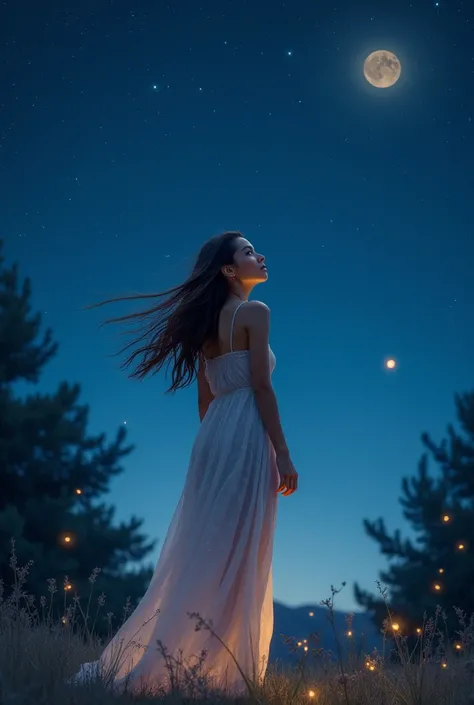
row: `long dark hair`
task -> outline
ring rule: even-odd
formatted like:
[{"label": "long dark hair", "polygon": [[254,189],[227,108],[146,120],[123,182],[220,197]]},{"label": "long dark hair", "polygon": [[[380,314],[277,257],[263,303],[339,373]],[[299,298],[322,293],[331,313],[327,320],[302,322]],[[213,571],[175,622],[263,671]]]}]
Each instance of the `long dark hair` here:
[{"label": "long dark hair", "polygon": [[188,386],[195,380],[198,360],[203,344],[217,339],[219,314],[229,295],[229,285],[221,270],[222,266],[234,264],[235,240],[243,235],[237,231],[227,231],[210,239],[201,247],[191,274],[183,283],[160,293],[135,295],[113,298],[91,306],[93,308],[113,302],[141,299],[153,299],[165,297],[163,301],[145,310],[107,320],[103,324],[129,322],[137,319],[142,325],[129,333],[137,336],[121,349],[119,355],[135,347],[121,366],[125,369],[133,367],[130,378],[142,379],[159,372],[165,363],[172,364],[172,382],[166,393],[173,393],[177,390]]}]

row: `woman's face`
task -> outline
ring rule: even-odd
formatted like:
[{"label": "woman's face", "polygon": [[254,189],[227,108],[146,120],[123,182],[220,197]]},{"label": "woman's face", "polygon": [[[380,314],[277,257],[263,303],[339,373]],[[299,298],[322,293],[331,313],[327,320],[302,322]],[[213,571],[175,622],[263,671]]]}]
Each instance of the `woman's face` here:
[{"label": "woman's face", "polygon": [[235,273],[236,279],[244,283],[257,283],[267,281],[268,275],[265,263],[265,257],[261,254],[257,252],[249,241],[242,237],[238,237],[235,242],[236,248],[234,255],[234,264],[233,269]]}]

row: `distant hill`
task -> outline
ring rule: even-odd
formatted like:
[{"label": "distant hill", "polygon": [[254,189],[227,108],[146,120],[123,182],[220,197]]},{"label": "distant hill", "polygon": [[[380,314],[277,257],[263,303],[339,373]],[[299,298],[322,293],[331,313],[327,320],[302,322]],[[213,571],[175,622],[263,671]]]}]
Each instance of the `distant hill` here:
[{"label": "distant hill", "polygon": [[[302,641],[315,631],[319,636],[318,647],[335,651],[335,639],[333,631],[328,619],[328,612],[326,607],[309,605],[293,608],[274,601],[274,631],[270,653],[270,661],[276,661],[291,662],[304,654],[302,650],[295,655],[290,654],[290,647],[285,644],[281,635],[292,637]],[[373,623],[369,614],[363,613],[356,613],[353,618],[352,627],[353,634],[351,638],[355,640],[356,645],[366,653],[371,652],[375,646],[380,649],[382,640],[380,632]],[[348,613],[340,612],[335,612],[335,619],[336,631],[343,645],[348,643],[347,626],[346,618]]]}]

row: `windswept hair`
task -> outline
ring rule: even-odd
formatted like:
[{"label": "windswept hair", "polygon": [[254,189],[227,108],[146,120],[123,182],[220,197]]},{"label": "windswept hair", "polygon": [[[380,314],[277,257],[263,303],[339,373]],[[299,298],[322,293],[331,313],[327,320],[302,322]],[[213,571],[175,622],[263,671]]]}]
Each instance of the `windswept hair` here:
[{"label": "windswept hair", "polygon": [[198,361],[204,343],[217,341],[219,314],[229,295],[228,283],[221,270],[223,266],[233,264],[237,238],[243,235],[237,231],[228,231],[209,239],[201,248],[191,274],[183,283],[160,293],[125,296],[103,301],[90,307],[95,308],[112,302],[145,299],[163,299],[158,303],[145,310],[107,320],[103,324],[126,323],[137,320],[141,324],[139,328],[129,332],[134,338],[120,350],[118,354],[133,350],[122,364],[123,369],[133,368],[129,374],[131,378],[141,379],[159,372],[166,362],[166,370],[172,363],[172,382],[166,393],[173,393],[177,390],[189,386],[196,378]]}]

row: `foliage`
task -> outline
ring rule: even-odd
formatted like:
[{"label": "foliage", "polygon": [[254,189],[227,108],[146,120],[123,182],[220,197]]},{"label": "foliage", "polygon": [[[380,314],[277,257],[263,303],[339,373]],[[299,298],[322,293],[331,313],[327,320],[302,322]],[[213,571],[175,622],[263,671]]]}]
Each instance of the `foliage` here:
[{"label": "foliage", "polygon": [[[413,528],[415,540],[403,539],[399,530],[390,535],[381,517],[375,521],[364,520],[366,533],[379,544],[381,551],[389,560],[389,569],[381,573],[381,582],[388,586],[391,607],[400,619],[404,619],[413,627],[422,621],[425,610],[434,611],[438,605],[450,612],[454,604],[468,615],[474,612],[474,392],[455,398],[460,431],[456,432],[452,424],[448,428],[448,439],[437,446],[425,432],[421,439],[439,468],[435,476],[428,473],[428,454],[424,453],[419,463],[417,476],[403,479],[401,502],[404,516]],[[373,612],[378,623],[382,622],[385,611],[383,600],[361,590],[356,584],[354,592],[359,603]]]},{"label": "foliage", "polygon": [[97,589],[106,593],[111,609],[124,602],[127,595],[134,603],[143,595],[152,573],[141,564],[153,547],[141,531],[142,521],[134,516],[128,522],[114,523],[114,509],[102,501],[109,488],[111,480],[122,472],[121,461],[133,450],[126,442],[126,431],[122,426],[112,441],[107,441],[104,434],[94,435],[87,431],[89,408],[80,402],[80,385],[62,382],[52,394],[33,389],[40,380],[44,366],[54,358],[58,348],[49,329],[41,334],[41,317],[31,310],[31,285],[29,279],[20,282],[17,266],[5,267],[0,244],[0,577],[8,583],[8,560],[13,536],[18,550],[26,561],[31,561],[30,578],[31,593],[40,597],[47,579],[54,578],[62,585],[65,575],[69,578],[69,591],[84,592],[90,575],[98,565],[102,568],[97,580]]}]

